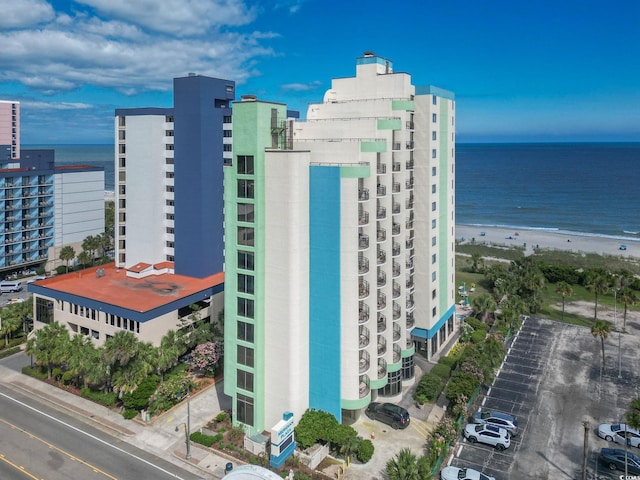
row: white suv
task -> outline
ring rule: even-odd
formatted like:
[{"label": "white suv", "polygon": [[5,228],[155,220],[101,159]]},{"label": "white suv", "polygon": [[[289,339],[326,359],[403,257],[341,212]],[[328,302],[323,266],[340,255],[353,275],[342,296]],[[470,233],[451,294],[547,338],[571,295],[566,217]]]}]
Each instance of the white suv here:
[{"label": "white suv", "polygon": [[467,440],[472,443],[479,442],[493,446],[498,450],[503,450],[509,448],[510,444],[510,437],[508,433],[505,429],[490,425],[469,423],[465,426],[464,435]]}]

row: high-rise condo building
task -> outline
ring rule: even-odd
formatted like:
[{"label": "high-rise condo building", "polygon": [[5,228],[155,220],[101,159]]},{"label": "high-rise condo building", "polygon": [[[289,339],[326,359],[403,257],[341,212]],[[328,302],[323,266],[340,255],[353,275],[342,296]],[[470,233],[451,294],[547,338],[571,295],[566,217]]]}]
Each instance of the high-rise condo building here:
[{"label": "high-rise condo building", "polygon": [[413,86],[410,74],[395,72],[391,61],[368,52],[356,60],[356,77],[334,79],[322,102],[309,105],[306,121],[293,120],[285,105],[247,96],[233,105],[233,159],[225,167],[225,392],[233,398],[233,420],[253,435],[271,429],[289,411],[297,421],[308,407],[332,413],[339,421],[357,417],[373,399],[399,400],[404,386],[414,383],[414,356],[436,356],[454,331],[455,312],[454,279],[455,105],[453,93],[431,86]]}]

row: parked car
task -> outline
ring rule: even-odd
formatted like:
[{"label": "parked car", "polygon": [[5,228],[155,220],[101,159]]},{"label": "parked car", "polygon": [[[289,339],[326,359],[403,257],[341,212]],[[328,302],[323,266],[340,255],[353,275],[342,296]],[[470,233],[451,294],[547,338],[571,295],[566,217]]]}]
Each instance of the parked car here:
[{"label": "parked car", "polygon": [[408,411],[404,408],[391,403],[384,403],[372,402],[367,408],[365,412],[368,418],[380,421],[390,426],[394,429],[403,429],[410,425],[410,417]]},{"label": "parked car", "polygon": [[600,461],[612,470],[618,469],[624,471],[625,469],[625,454],[626,456],[627,473],[631,474],[640,474],[640,458],[636,455],[630,452],[626,452],[621,449],[616,449],[602,448],[600,454]]},{"label": "parked car", "polygon": [[514,416],[503,412],[492,410],[479,410],[473,414],[472,419],[473,423],[482,424],[488,424],[503,428],[508,431],[511,436],[517,436],[519,432],[518,423]]},{"label": "parked car", "polygon": [[503,428],[498,427],[491,425],[470,423],[465,426],[464,435],[467,440],[472,443],[479,442],[493,446],[498,450],[503,450],[509,448],[510,444],[510,437],[507,431]]},{"label": "parked car", "polygon": [[460,468],[451,466],[447,466],[440,472],[440,476],[441,480],[496,480],[495,477],[489,476],[482,473],[476,470],[469,468]]},{"label": "parked car", "polygon": [[598,436],[608,441],[613,441],[616,443],[624,445],[626,436],[627,446],[640,447],[640,431],[624,424],[600,424],[598,427]]}]

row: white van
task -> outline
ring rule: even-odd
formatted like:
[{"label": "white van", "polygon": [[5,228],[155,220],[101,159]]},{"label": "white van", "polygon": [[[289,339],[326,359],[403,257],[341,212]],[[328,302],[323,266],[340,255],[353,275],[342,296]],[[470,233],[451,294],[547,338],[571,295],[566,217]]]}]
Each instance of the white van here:
[{"label": "white van", "polygon": [[18,292],[22,290],[22,283],[19,281],[4,281],[0,282],[0,293],[7,293]]}]

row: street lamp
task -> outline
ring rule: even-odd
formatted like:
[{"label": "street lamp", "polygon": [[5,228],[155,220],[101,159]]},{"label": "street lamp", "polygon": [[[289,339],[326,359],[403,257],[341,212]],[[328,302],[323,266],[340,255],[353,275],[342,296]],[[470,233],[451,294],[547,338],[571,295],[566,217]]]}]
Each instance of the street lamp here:
[{"label": "street lamp", "polygon": [[186,395],[187,403],[187,422],[176,426],[175,429],[176,433],[179,429],[180,425],[184,426],[185,435],[186,451],[186,459],[191,459],[190,442],[190,394],[188,391]]},{"label": "street lamp", "polygon": [[618,330],[618,359],[619,367],[618,378],[620,379],[622,378],[621,371],[621,330],[617,326],[617,293],[618,289],[613,287],[614,295],[614,324]]}]

